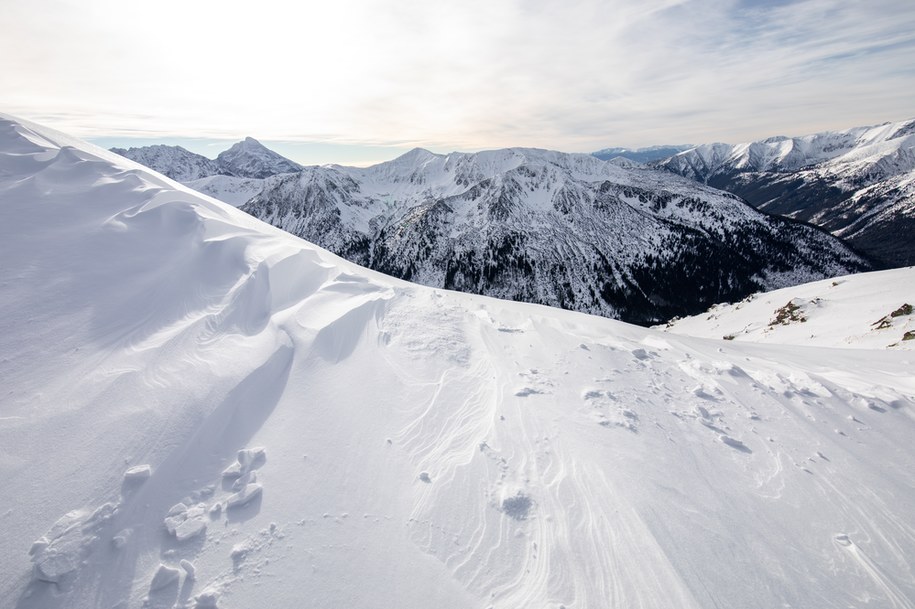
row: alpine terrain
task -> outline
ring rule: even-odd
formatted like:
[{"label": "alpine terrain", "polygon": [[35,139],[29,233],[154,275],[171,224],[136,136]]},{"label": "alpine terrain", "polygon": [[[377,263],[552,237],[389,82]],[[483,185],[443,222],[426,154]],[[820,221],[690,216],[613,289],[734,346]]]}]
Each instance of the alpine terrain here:
[{"label": "alpine terrain", "polygon": [[253,138],[248,137],[219,154],[215,160],[189,151],[180,146],[157,145],[128,148],[111,148],[112,152],[133,160],[187,186],[236,206],[244,203],[260,191],[263,178],[274,175],[302,170],[302,166],[274,152]]},{"label": "alpine terrain", "polygon": [[664,329],[680,334],[729,340],[832,347],[856,347],[906,349],[915,348],[915,266],[893,270],[861,274],[821,281],[750,296],[737,303],[716,305],[704,314],[670,321]]},{"label": "alpine terrain", "polygon": [[[366,270],[118,156],[33,124],[0,118],[0,376],[3,380],[0,421],[0,607],[7,609],[271,608],[620,609],[816,607],[820,609],[915,608],[914,378],[910,342],[891,348],[829,348],[692,338],[567,311],[419,286]],[[546,184],[605,204],[618,219],[654,229],[685,218],[696,233],[721,231],[744,222],[796,235],[792,224],[761,219],[749,210],[735,220],[709,220],[736,200],[675,181],[642,202],[628,174],[604,168],[614,179],[592,184],[579,156],[563,159],[572,165],[519,163],[527,151],[469,157],[427,158],[429,172],[400,174],[404,160],[364,171],[308,172],[276,180],[275,188],[334,193],[347,203],[326,216],[356,223],[383,172],[405,194],[489,173],[435,206],[445,215],[486,202],[476,217],[519,214],[518,206],[460,193],[535,187],[533,201],[560,214]],[[914,296],[891,291],[875,310],[890,312]],[[869,304],[895,275],[868,275]],[[874,316],[847,298],[844,313],[851,324]],[[486,159],[499,168],[517,162],[515,171],[484,172]]]},{"label": "alpine terrain", "polygon": [[760,141],[735,145],[723,144],[702,145],[657,162],[657,166],[738,195],[760,210],[812,223],[825,229],[886,266],[896,267],[915,264],[915,120],[797,137],[775,137]]},{"label": "alpine terrain", "polygon": [[668,174],[629,163],[604,162],[589,155],[516,148],[468,154],[438,155],[418,148],[394,160],[367,168],[333,166],[315,167],[267,179],[262,190],[241,209],[269,223],[324,247],[354,262],[394,276],[431,286],[560,307],[643,324],[701,311],[716,302],[739,299],[751,293],[870,268],[866,262],[835,239],[811,227],[760,214],[734,196]]}]

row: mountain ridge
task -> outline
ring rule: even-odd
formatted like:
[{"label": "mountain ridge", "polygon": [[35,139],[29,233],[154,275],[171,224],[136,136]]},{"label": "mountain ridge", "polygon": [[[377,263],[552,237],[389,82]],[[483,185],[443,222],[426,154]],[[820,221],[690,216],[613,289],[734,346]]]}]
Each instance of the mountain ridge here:
[{"label": "mountain ridge", "polygon": [[647,323],[687,311],[699,312],[712,303],[756,290],[752,286],[780,287],[804,278],[865,269],[868,264],[817,230],[760,215],[735,197],[656,170],[607,162],[586,154],[572,154],[533,148],[510,148],[471,153],[436,154],[420,149],[368,168],[308,167],[301,172],[266,179],[263,190],[241,209],[369,268],[428,285],[528,301]]},{"label": "mountain ridge", "polygon": [[128,148],[112,148],[110,151],[140,163],[170,178],[183,183],[220,175],[234,178],[249,179],[260,179],[281,173],[300,171],[303,166],[288,159],[265,146],[257,140],[249,136],[234,144],[226,150],[219,153],[215,159],[191,152],[179,145],[166,145],[160,144]]},{"label": "mountain ridge", "polygon": [[790,138],[781,136],[742,144],[706,144],[674,155],[653,165],[715,187],[737,194],[762,211],[812,223],[827,230],[885,266],[896,267],[915,264],[915,119]]}]

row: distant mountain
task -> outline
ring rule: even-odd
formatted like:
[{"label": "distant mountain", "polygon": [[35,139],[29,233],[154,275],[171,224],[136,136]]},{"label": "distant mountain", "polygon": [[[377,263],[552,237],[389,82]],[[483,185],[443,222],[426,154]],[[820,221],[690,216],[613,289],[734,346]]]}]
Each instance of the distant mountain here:
[{"label": "distant mountain", "polygon": [[753,292],[866,269],[868,265],[837,240],[813,228],[760,214],[737,198],[665,172],[602,161],[589,155],[516,148],[477,153],[438,155],[418,148],[392,161],[368,168],[308,167],[299,173],[267,178],[263,190],[241,209],[362,265],[421,284],[567,308],[644,324],[679,315],[699,312],[715,302],[739,299]]},{"label": "distant mountain", "polygon": [[738,195],[760,210],[816,224],[842,238],[854,247],[888,266],[915,265],[915,120],[798,137],[775,137],[760,141],[735,145],[723,144],[702,145],[657,162],[656,166]]},{"label": "distant mountain", "polygon": [[253,138],[247,137],[242,141],[235,144],[230,148],[218,155],[216,161],[222,174],[246,178],[255,178],[260,179],[279,174],[300,171],[303,167],[271,150]]},{"label": "distant mountain", "polygon": [[218,155],[215,161],[187,150],[180,146],[156,145],[128,148],[112,148],[111,151],[137,162],[179,182],[186,183],[216,176],[228,176],[238,179],[203,182],[209,187],[213,187],[215,192],[207,192],[207,188],[199,189],[210,194],[226,192],[231,193],[252,191],[257,183],[245,180],[258,180],[274,175],[302,170],[302,166],[269,149],[253,138],[248,137]]},{"label": "distant mountain", "polygon": [[181,146],[159,145],[151,145],[142,147],[120,148],[111,148],[111,151],[143,165],[178,182],[185,182],[206,177],[220,173],[217,162],[204,156],[187,150]]},{"label": "distant mountain", "polygon": [[606,148],[592,153],[592,155],[602,160],[609,160],[622,157],[640,163],[647,163],[664,159],[683,151],[694,147],[691,145],[663,145],[633,149],[618,147]]}]

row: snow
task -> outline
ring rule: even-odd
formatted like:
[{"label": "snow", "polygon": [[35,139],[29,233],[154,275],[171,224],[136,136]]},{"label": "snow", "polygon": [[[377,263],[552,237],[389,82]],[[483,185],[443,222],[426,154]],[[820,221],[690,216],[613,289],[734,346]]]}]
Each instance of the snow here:
[{"label": "snow", "polygon": [[[901,150],[910,149],[915,143],[915,132],[911,131],[912,120],[866,127],[858,127],[840,131],[832,131],[791,138],[775,137],[760,141],[732,145],[719,143],[701,145],[674,155],[662,162],[677,172],[707,182],[710,177],[725,171],[736,170],[760,172],[792,172],[815,166],[821,176],[859,175],[867,172],[869,167]],[[915,168],[910,162],[900,170],[909,171]]]},{"label": "snow", "polygon": [[184,181],[185,185],[195,190],[236,207],[243,205],[262,190],[264,179],[219,175],[213,175],[194,180]]},{"label": "snow", "polygon": [[[853,345],[846,349],[714,340],[666,333],[561,310],[424,288],[368,271],[110,154],[21,120],[0,118],[0,378],[5,379],[0,421],[0,606],[18,609],[176,607],[514,608],[915,607],[913,490],[915,381],[910,351]],[[182,540],[164,522],[182,514],[207,526]],[[138,464],[149,465],[149,478],[124,488],[124,473]],[[875,322],[868,309],[848,306],[844,323]],[[876,290],[892,290],[896,276],[869,275]],[[252,500],[223,510],[237,492]],[[233,483],[251,473],[257,479],[235,491]]]},{"label": "snow", "polygon": [[738,303],[717,305],[706,313],[669,322],[663,329],[677,334],[742,341],[826,347],[911,350],[915,349],[915,340],[904,338],[910,331],[915,339],[915,266],[899,269],[846,276],[753,295]]}]

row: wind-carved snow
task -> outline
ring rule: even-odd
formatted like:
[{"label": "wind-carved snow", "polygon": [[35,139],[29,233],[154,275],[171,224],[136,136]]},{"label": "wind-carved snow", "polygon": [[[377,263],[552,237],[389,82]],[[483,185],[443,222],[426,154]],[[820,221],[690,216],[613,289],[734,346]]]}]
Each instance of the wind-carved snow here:
[{"label": "wind-carved snow", "polygon": [[[395,607],[742,608],[877,606],[913,608],[915,537],[911,521],[915,384],[907,351],[807,348],[691,338],[569,312],[415,286],[361,268],[105,152],[42,128],[6,118],[0,124],[0,208],[5,256],[0,271],[0,370],[5,386],[0,422],[0,523],[0,594],[15,609],[123,607]],[[176,533],[189,519],[207,526],[181,540]],[[868,323],[892,316],[901,302]],[[125,481],[128,470],[150,475]]]}]

